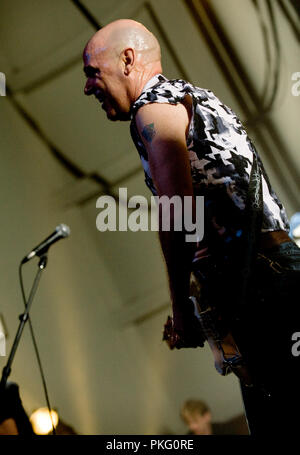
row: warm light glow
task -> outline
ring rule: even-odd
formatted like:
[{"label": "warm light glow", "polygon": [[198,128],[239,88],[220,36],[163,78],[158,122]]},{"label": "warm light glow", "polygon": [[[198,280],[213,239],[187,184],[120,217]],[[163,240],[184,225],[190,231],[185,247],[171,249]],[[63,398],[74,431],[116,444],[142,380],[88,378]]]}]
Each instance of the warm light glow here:
[{"label": "warm light glow", "polygon": [[[45,435],[52,431],[52,423],[49,412],[48,408],[40,408],[35,411],[34,411],[30,417],[30,421],[32,425],[34,433],[36,434],[43,435]],[[51,414],[53,422],[54,427],[56,427],[58,423],[58,415],[56,411],[52,410],[51,409]]]}]

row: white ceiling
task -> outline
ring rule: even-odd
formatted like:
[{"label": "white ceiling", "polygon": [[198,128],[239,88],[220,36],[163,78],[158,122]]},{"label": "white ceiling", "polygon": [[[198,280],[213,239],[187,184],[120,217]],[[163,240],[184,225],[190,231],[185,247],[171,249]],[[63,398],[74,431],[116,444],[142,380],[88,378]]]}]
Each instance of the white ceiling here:
[{"label": "white ceiling", "polygon": [[[33,119],[50,142],[86,174],[96,173],[112,185],[125,185],[128,174],[138,174],[134,189],[141,194],[149,194],[144,187],[142,171],[129,134],[128,123],[113,124],[107,121],[105,114],[95,101],[83,96],[84,76],[82,70],[81,53],[86,42],[94,32],[94,28],[72,1],[48,0],[39,1],[35,0],[16,0],[12,9],[10,0],[3,0],[0,5],[1,28],[0,33],[1,46],[0,57],[1,70],[6,74],[7,83],[15,99]],[[170,77],[182,77],[181,66],[185,72],[185,76],[198,85],[211,89],[226,103],[236,110],[243,121],[247,121],[247,116],[237,101],[232,90],[217,64],[214,55],[207,45],[196,23],[192,18],[183,0],[169,0],[145,2],[141,0],[113,1],[86,0],[82,2],[101,25],[119,17],[132,17],[148,26],[159,38],[162,48],[164,73]],[[257,93],[261,93],[267,68],[261,30],[257,14],[250,1],[216,0],[207,3],[214,7],[231,43]],[[300,172],[300,163],[297,146],[298,142],[297,120],[299,116],[299,101],[289,93],[291,74],[296,71],[299,58],[297,42],[293,38],[288,24],[277,7],[276,12],[283,55],[280,88],[273,112],[269,116],[274,127],[278,131],[290,157],[295,171]],[[194,0],[213,40],[226,60],[251,112],[255,112],[257,107],[240,80],[239,75],[207,19],[201,3]],[[295,209],[295,195],[299,188],[287,173],[289,191],[293,198],[286,194],[287,187],[282,188],[282,176],[274,175],[275,183],[291,211]],[[272,175],[277,173],[272,167],[280,154],[274,148],[274,156],[267,157]],[[265,2],[260,2],[267,22]],[[230,26],[235,16],[244,20],[234,20],[234,27]],[[264,124],[260,123],[257,128],[264,129]],[[271,150],[273,145],[267,137]]]}]

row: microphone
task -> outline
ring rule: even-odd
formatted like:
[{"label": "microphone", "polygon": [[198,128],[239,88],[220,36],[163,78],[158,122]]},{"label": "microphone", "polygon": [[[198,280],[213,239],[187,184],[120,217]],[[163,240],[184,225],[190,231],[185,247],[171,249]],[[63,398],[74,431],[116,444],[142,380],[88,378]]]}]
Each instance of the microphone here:
[{"label": "microphone", "polygon": [[42,242],[36,247],[26,256],[22,260],[21,264],[24,264],[35,256],[39,256],[46,252],[51,245],[57,241],[62,238],[68,237],[70,234],[70,229],[67,225],[63,224],[61,224],[56,227],[54,232],[50,235]]}]

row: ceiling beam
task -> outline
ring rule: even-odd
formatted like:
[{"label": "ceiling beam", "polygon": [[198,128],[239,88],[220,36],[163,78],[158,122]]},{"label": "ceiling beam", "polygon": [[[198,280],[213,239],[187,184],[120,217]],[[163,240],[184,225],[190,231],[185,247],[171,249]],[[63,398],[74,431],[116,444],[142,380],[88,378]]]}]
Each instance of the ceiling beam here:
[{"label": "ceiling beam", "polygon": [[[235,68],[243,85],[256,108],[255,118],[259,117],[260,121],[260,125],[256,123],[252,128],[272,168],[274,173],[278,175],[279,179],[286,182],[286,192],[294,211],[299,210],[300,176],[280,135],[273,126],[272,121],[268,116],[269,112],[263,112],[263,107],[260,98],[245,69],[231,44],[227,34],[223,28],[211,3],[206,0],[184,0],[186,5],[204,38],[211,50],[213,56],[238,103],[245,114],[249,123],[254,116],[239,86],[236,82],[228,66],[227,62],[216,43],[204,18],[208,19],[210,24],[231,62]],[[264,132],[259,126],[263,126],[267,133],[267,137]],[[279,152],[274,157],[274,148]],[[267,138],[272,138],[272,145]]]}]

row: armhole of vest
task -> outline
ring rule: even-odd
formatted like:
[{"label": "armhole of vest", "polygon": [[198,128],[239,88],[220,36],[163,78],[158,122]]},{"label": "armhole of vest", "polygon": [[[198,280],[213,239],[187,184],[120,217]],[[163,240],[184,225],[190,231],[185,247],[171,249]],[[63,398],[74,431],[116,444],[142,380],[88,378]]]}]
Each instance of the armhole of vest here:
[{"label": "armhole of vest", "polygon": [[[187,143],[187,145],[189,145],[189,141],[191,129],[194,122],[194,98],[192,93],[186,93],[186,94],[182,101],[181,102],[185,99],[184,98],[189,96],[191,99],[191,106],[190,104],[191,112],[191,116],[189,120],[189,124],[187,138],[186,137]],[[189,116],[189,113],[188,114]]]},{"label": "armhole of vest", "polygon": [[176,105],[180,103],[184,105],[183,101],[186,96],[190,96],[191,98],[191,117],[189,122],[188,133],[186,139],[188,144],[190,133],[194,120],[194,106],[193,99],[194,101],[193,94],[191,93],[187,93],[181,100],[179,99],[175,102],[163,101],[165,102],[153,101],[144,103],[140,106],[134,111],[134,115],[132,119],[134,122],[135,128],[139,137],[141,137],[140,136],[136,123],[136,116],[140,108],[141,108],[146,105],[151,104],[157,103],[160,104],[167,104]]}]

